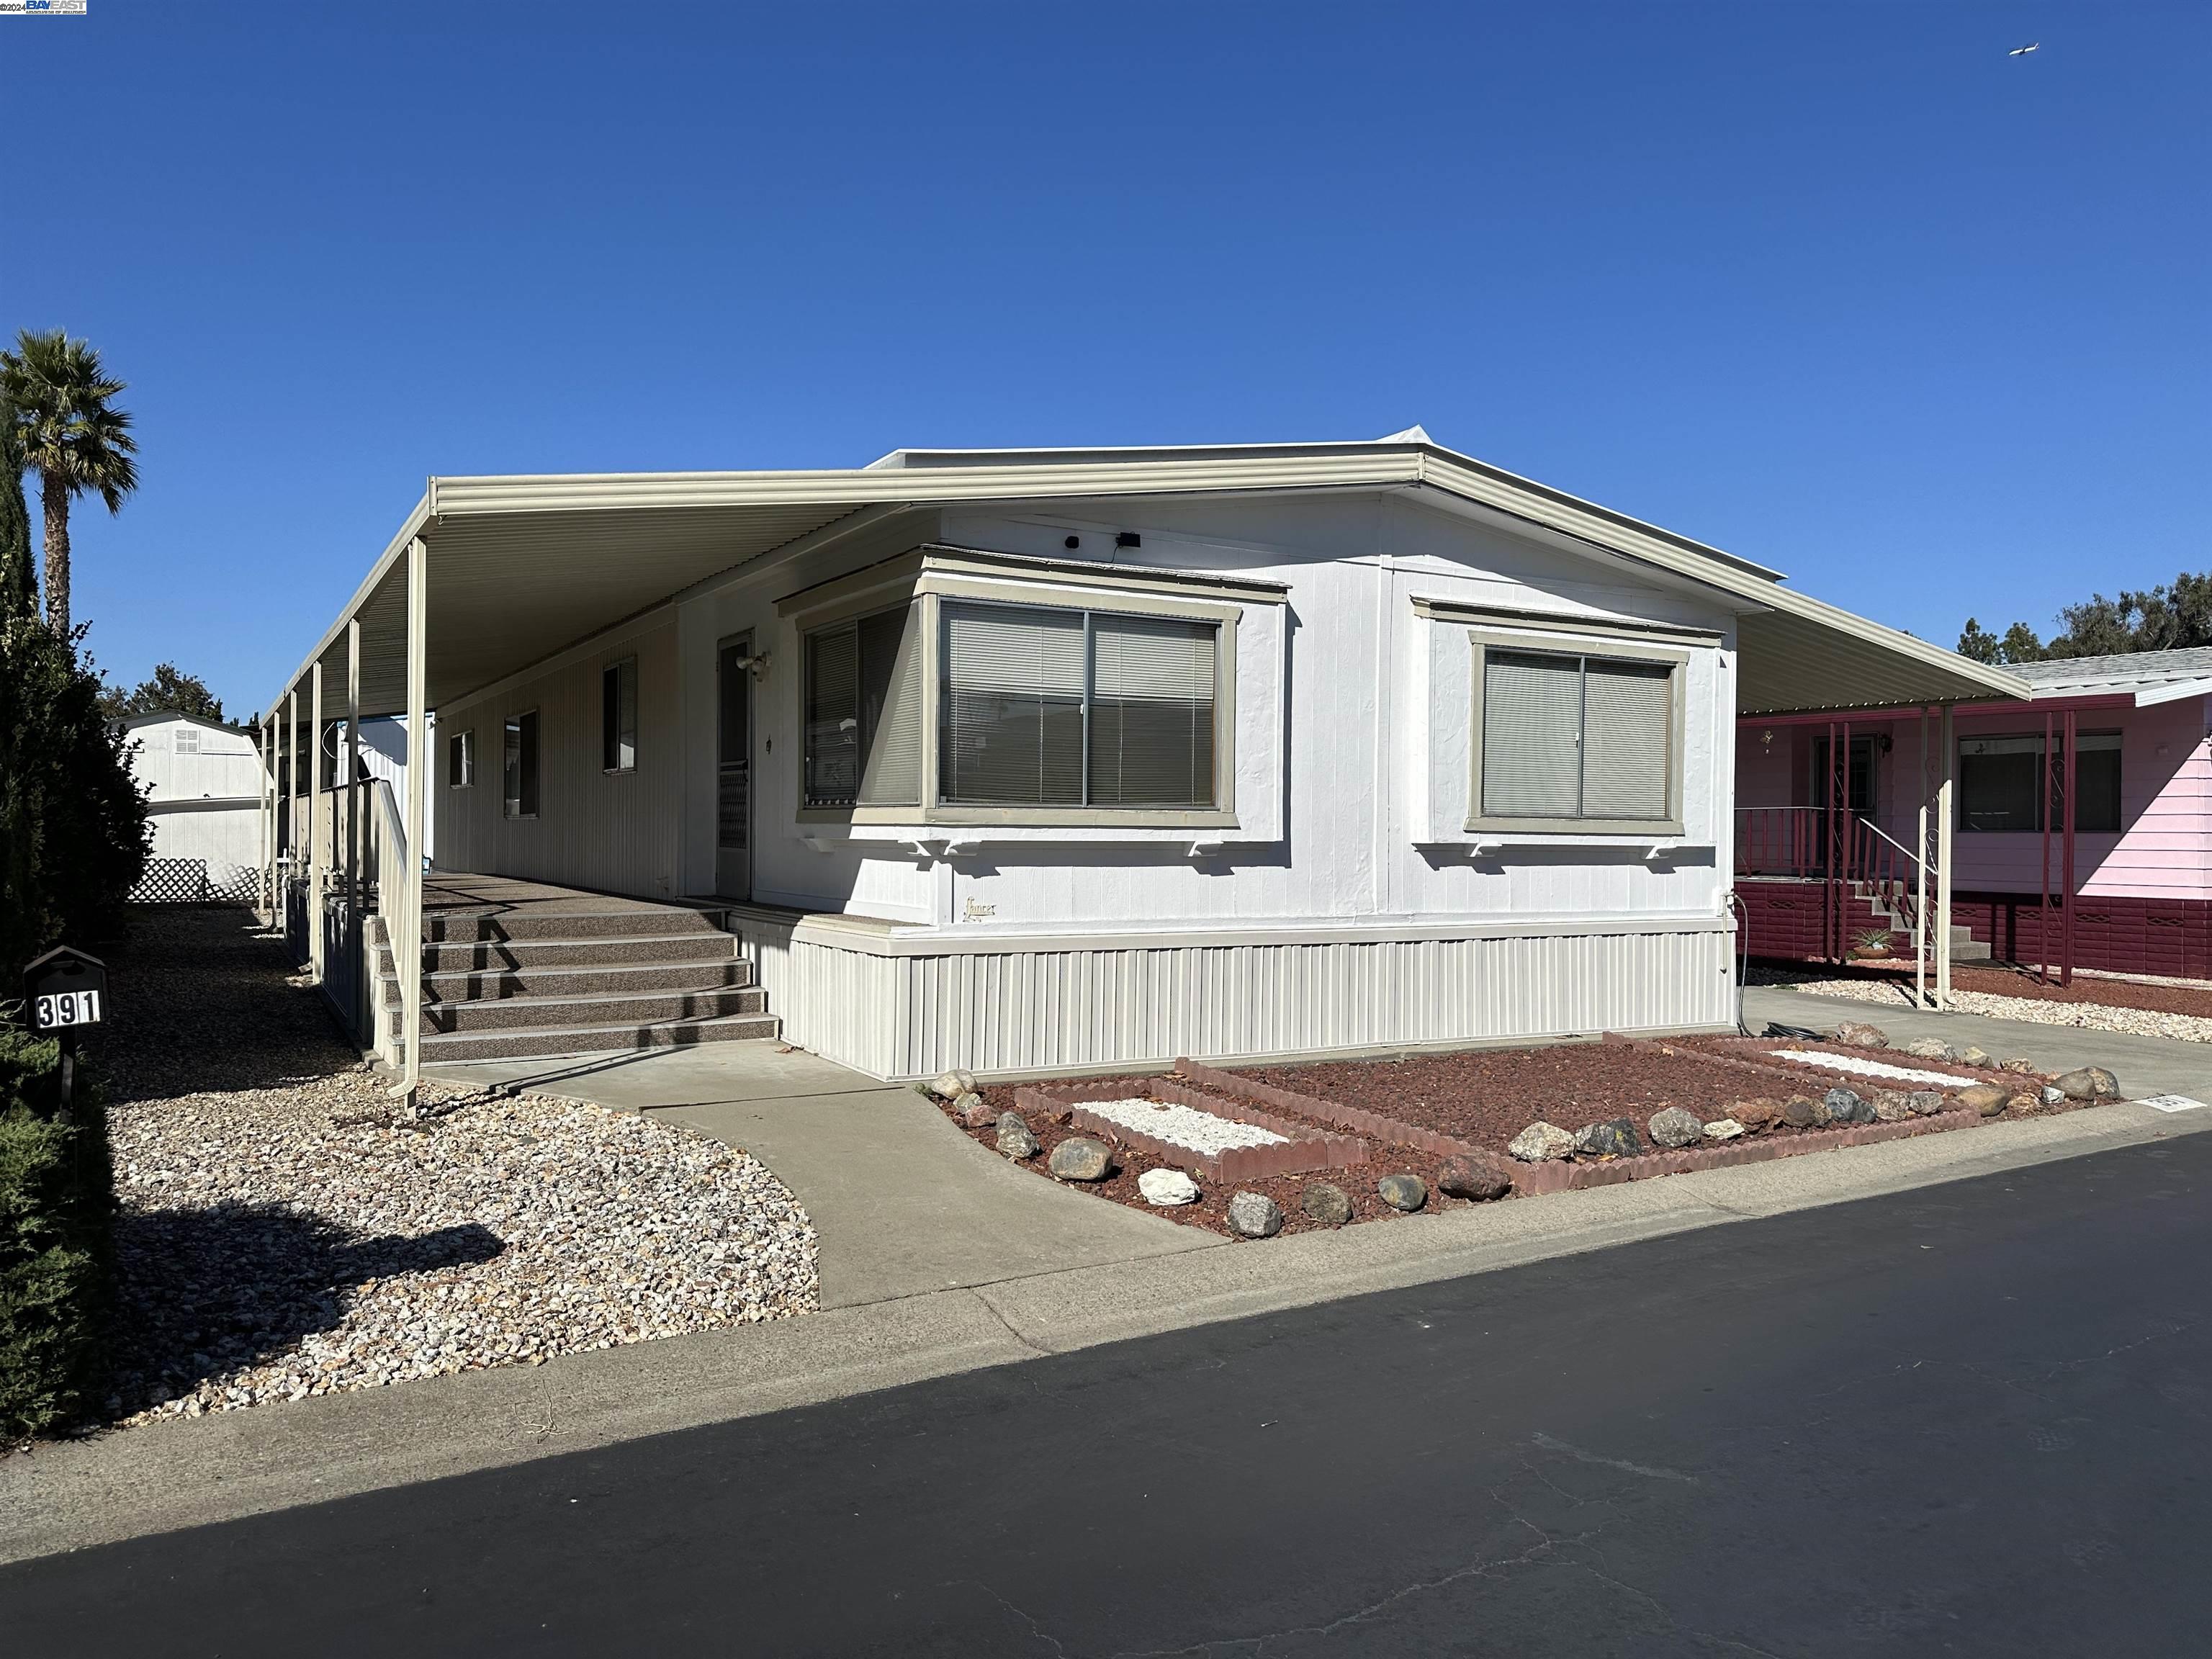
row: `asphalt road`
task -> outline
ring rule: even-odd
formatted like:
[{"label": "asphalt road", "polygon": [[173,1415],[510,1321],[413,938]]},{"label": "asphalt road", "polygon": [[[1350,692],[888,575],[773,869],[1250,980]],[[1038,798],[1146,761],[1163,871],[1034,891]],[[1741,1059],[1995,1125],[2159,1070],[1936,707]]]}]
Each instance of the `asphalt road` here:
[{"label": "asphalt road", "polygon": [[2212,1134],[1139,1342],[0,1569],[0,1649],[28,1654],[1220,1655],[2196,1654],[2212,1647],[2203,1562],[2212,1539]]}]

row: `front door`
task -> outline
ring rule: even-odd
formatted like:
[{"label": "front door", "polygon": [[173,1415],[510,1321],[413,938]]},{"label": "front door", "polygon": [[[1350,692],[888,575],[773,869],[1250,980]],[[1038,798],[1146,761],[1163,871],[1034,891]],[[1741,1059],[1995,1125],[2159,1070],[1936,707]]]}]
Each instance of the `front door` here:
[{"label": "front door", "polygon": [[[1876,805],[1875,739],[1870,737],[1852,737],[1847,757],[1846,809],[1857,817],[1870,818],[1875,816]],[[1829,739],[1823,737],[1815,739],[1811,799],[1814,805],[1824,809],[1829,802],[1832,775]]]},{"label": "front door", "polygon": [[720,642],[717,655],[718,741],[716,892],[720,896],[740,899],[750,897],[750,693],[751,684],[750,635],[740,635]]}]

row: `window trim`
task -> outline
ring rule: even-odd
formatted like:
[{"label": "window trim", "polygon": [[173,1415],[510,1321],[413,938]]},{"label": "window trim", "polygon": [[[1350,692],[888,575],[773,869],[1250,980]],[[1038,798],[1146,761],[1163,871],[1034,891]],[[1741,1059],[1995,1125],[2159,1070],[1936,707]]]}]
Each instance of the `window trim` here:
[{"label": "window trim", "polygon": [[[1690,651],[1593,629],[1575,631],[1575,637],[1547,639],[1534,630],[1526,634],[1474,628],[1468,630],[1471,665],[1468,790],[1464,830],[1595,836],[1679,836],[1684,835],[1684,745],[1686,726],[1686,684]],[[1514,653],[1662,664],[1669,668],[1669,726],[1666,816],[1662,818],[1522,817],[1485,813],[1481,809],[1484,769],[1484,700],[1488,653],[1494,650]]]},{"label": "window trim", "polygon": [[[477,769],[473,726],[450,731],[447,734],[447,786],[450,789],[467,789],[475,787]],[[453,764],[458,757],[464,763],[458,768]],[[457,769],[462,774],[458,782],[453,775]]]},{"label": "window trim", "polygon": [[[533,706],[504,715],[502,721],[502,782],[501,807],[502,820],[509,822],[536,822],[541,817],[543,801],[543,722],[539,707]],[[526,719],[535,722],[538,750],[538,811],[520,811],[520,778],[517,780],[518,795],[511,798],[507,795],[505,786],[505,735],[510,728],[520,734],[522,721]],[[510,799],[516,810],[507,811]]]},{"label": "window trim", "polygon": [[[910,583],[890,588],[880,580],[829,595],[818,610],[790,616],[798,659],[803,662],[809,635],[854,618],[910,604],[921,628],[921,806],[799,807],[794,817],[801,825],[1178,829],[1238,828],[1235,803],[1237,633],[1243,606],[1157,592],[1155,582],[1142,587],[1076,583],[1053,570],[1051,581],[997,579],[923,568]],[[941,603],[945,599],[1024,608],[1155,616],[1217,625],[1214,763],[1216,805],[1212,808],[954,805],[940,802],[939,774],[943,629]],[[796,797],[804,802],[805,720],[803,684],[798,714]]]},{"label": "window trim", "polygon": [[[634,775],[638,770],[641,720],[639,706],[641,700],[638,655],[634,652],[604,662],[601,668],[601,775],[611,777]],[[629,671],[630,692],[629,732],[630,757],[627,764],[605,764],[610,735],[606,726],[606,685],[609,676],[618,676],[625,668]],[[618,750],[620,743],[619,726],[612,735]],[[617,682],[617,704],[619,710],[621,685]]]}]

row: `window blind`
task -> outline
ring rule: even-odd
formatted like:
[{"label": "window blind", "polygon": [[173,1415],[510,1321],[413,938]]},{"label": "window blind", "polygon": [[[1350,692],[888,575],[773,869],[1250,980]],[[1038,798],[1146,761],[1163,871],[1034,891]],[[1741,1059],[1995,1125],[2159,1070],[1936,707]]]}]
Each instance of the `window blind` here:
[{"label": "window blind", "polygon": [[1580,815],[1582,675],[1579,658],[1491,651],[1484,659],[1481,802],[1485,816],[1571,818]]},{"label": "window blind", "polygon": [[1082,805],[1084,766],[1085,620],[1082,613],[1022,608],[945,605],[943,608],[944,684],[941,702],[940,793],[945,801],[967,804]]},{"label": "window blind", "polygon": [[1664,819],[1668,817],[1672,708],[1672,673],[1664,665],[1585,658],[1581,817],[1606,819]]},{"label": "window blind", "polygon": [[1093,618],[1093,684],[1090,735],[1091,801],[1100,805],[1210,806],[1214,799],[1214,728],[1217,671],[1215,625],[1166,618],[1095,612]]},{"label": "window blind", "polygon": [[815,807],[849,806],[854,803],[859,778],[860,735],[860,668],[858,630],[849,624],[809,635],[806,652],[804,763],[805,805]]},{"label": "window blind", "polygon": [[922,735],[920,634],[906,608],[861,618],[857,629],[861,684],[861,730],[866,753],[857,799],[866,805],[910,805],[919,804]]}]

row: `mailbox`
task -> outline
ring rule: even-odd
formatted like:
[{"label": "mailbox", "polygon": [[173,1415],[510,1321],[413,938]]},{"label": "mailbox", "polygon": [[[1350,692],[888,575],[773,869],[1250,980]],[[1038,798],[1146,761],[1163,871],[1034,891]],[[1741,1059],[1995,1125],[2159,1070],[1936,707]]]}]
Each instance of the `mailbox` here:
[{"label": "mailbox", "polygon": [[43,1033],[63,1033],[104,1023],[107,1000],[107,972],[100,959],[65,945],[46,953],[29,964],[25,974],[27,1006],[33,1029]]}]

